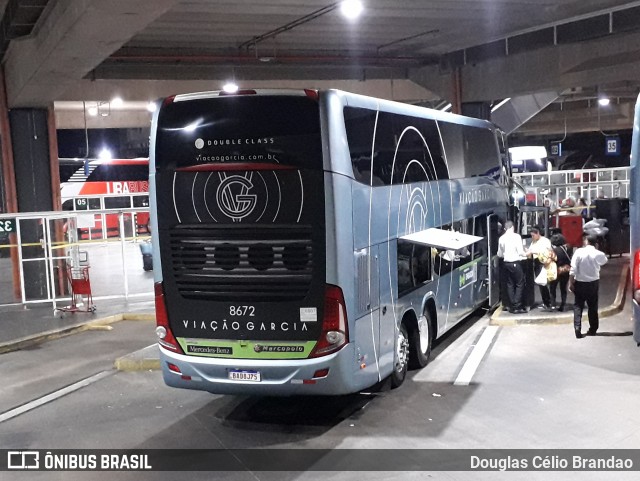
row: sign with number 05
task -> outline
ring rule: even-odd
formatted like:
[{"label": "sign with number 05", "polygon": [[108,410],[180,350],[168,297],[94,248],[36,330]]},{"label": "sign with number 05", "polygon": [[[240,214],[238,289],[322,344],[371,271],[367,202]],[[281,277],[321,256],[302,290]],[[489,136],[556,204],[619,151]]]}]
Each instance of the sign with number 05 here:
[{"label": "sign with number 05", "polygon": [[15,232],[15,219],[0,219],[0,233],[10,233]]}]

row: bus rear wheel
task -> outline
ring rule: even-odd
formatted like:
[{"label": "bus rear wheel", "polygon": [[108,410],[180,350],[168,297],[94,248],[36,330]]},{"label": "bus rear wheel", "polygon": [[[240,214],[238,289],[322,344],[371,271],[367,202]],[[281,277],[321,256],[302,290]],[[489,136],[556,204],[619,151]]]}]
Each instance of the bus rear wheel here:
[{"label": "bus rear wheel", "polygon": [[403,321],[398,330],[398,334],[396,342],[396,348],[393,371],[391,375],[391,387],[394,388],[401,386],[405,379],[407,374],[409,359],[409,338],[407,329],[405,324]]},{"label": "bus rear wheel", "polygon": [[428,364],[431,351],[433,337],[432,328],[431,317],[429,313],[425,311],[424,315],[419,318],[416,328],[410,332],[409,341],[410,352],[409,365],[410,369],[419,369],[424,367]]}]

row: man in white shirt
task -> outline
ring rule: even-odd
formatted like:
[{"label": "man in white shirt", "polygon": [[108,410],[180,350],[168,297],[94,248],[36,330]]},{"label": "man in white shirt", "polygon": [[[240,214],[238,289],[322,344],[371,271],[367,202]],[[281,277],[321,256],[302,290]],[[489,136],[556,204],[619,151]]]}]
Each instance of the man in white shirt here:
[{"label": "man in white shirt", "polygon": [[595,335],[599,326],[598,309],[598,298],[600,267],[607,263],[608,259],[604,253],[596,249],[597,237],[590,235],[585,238],[584,246],[575,251],[571,262],[569,290],[575,294],[574,309],[574,327],[576,338],[582,338],[581,327],[582,313],[586,302],[588,309],[589,329],[586,335]]},{"label": "man in white shirt", "polygon": [[[534,276],[538,276],[547,260],[551,259],[553,260],[555,256],[552,245],[549,239],[542,235],[538,227],[534,227],[530,231],[532,242],[527,252],[527,256],[535,258],[534,271]],[[548,311],[552,311],[551,298],[548,284],[543,285],[539,285],[539,288],[543,304],[541,307]]]},{"label": "man in white shirt", "polygon": [[521,236],[514,232],[514,226],[512,221],[507,221],[504,226],[506,231],[499,239],[497,255],[504,260],[503,266],[506,273],[507,288],[510,305],[509,312],[514,313],[525,313],[523,306],[524,282],[524,274],[521,261],[526,258]]}]

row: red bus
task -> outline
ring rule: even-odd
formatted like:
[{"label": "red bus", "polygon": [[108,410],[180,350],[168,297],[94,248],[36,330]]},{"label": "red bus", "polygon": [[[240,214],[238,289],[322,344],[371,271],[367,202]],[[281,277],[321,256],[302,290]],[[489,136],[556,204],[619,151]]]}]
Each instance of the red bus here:
[{"label": "red bus", "polygon": [[[148,207],[148,158],[132,159],[90,160],[60,159],[61,197],[63,210],[82,212],[94,210],[127,209],[131,208]],[[106,237],[117,237],[121,234],[118,214],[80,215],[78,229],[80,239],[100,239]],[[125,235],[148,234],[149,212],[139,212],[135,214],[125,214]]]}]

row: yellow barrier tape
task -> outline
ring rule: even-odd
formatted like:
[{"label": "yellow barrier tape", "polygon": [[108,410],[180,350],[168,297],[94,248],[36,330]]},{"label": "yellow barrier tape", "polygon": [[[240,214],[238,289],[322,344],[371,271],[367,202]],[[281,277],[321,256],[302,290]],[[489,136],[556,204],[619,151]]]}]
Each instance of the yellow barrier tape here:
[{"label": "yellow barrier tape", "polygon": [[[70,247],[81,246],[93,244],[120,243],[122,239],[118,238],[112,238],[108,239],[101,239],[83,240],[72,243],[68,243],[63,241],[54,242],[50,245],[52,249],[62,249]],[[135,237],[124,237],[125,242],[137,240],[140,241],[145,241],[151,239],[151,236],[139,236]],[[23,243],[21,247],[43,247],[41,243]],[[6,244],[0,245],[0,249],[7,248],[17,248],[21,246],[18,244]]]}]

